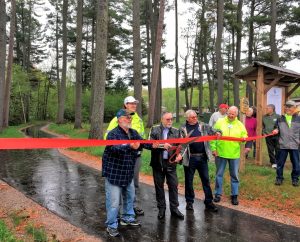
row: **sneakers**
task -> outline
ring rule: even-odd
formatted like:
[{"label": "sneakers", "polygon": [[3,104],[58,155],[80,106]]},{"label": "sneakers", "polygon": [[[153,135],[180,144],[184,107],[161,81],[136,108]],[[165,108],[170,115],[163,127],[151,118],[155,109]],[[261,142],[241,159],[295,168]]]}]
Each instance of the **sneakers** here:
[{"label": "sneakers", "polygon": [[275,185],[279,186],[282,185],[283,181],[284,180],[278,179],[275,180]]},{"label": "sneakers", "polygon": [[134,211],[136,216],[140,216],[144,215],[144,213],[143,209],[136,207],[134,207]]},{"label": "sneakers", "polygon": [[186,210],[194,210],[193,207],[193,203],[191,202],[187,202],[186,206]]},{"label": "sneakers", "polygon": [[293,180],[292,183],[292,185],[296,187],[300,185],[299,184],[297,180]]},{"label": "sneakers", "polygon": [[272,168],[277,169],[277,164],[273,163],[275,164],[272,164]]},{"label": "sneakers", "polygon": [[117,229],[112,228],[108,227],[107,226],[106,230],[109,235],[109,236],[113,237],[117,237],[120,236],[120,235]]},{"label": "sneakers", "polygon": [[140,222],[136,220],[129,221],[121,220],[120,223],[120,225],[127,226],[141,226]]},{"label": "sneakers", "polygon": [[231,197],[231,201],[232,205],[238,205],[239,204],[238,197],[237,195],[232,195]]},{"label": "sneakers", "polygon": [[217,194],[216,194],[214,199],[212,200],[217,203],[221,201],[221,195]]},{"label": "sneakers", "polygon": [[218,209],[214,203],[212,201],[211,203],[205,204],[206,210],[214,212],[217,212],[218,210]]}]

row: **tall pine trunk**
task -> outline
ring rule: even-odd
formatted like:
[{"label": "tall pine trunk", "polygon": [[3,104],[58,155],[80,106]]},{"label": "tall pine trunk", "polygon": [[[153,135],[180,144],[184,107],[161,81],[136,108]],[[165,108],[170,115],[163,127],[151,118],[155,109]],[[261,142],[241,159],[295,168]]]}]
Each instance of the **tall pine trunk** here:
[{"label": "tall pine trunk", "polygon": [[0,3],[0,132],[3,128],[4,118],[3,114],[4,100],[5,77],[5,70],[6,50],[6,5],[4,0],[1,0]]},{"label": "tall pine trunk", "polygon": [[133,71],[134,91],[134,95],[136,99],[140,100],[139,105],[138,103],[137,111],[140,116],[142,115],[142,88],[141,67],[141,50],[140,29],[140,0],[133,0]]},{"label": "tall pine trunk", "polygon": [[224,76],[223,66],[222,49],[222,45],[221,47],[222,41],[223,30],[224,8],[224,0],[218,0],[217,3],[217,29],[216,48],[216,66],[217,70],[218,90],[218,104],[223,103],[224,82],[223,76]]},{"label": "tall pine trunk", "polygon": [[164,0],[160,0],[159,16],[157,25],[157,29],[155,45],[155,49],[154,62],[151,79],[151,90],[149,106],[148,117],[147,127],[151,127],[152,126],[154,122],[154,118],[156,103],[157,90],[159,74],[160,64],[160,54],[162,42],[163,25],[164,19],[165,2]]},{"label": "tall pine trunk", "polygon": [[179,94],[179,73],[178,56],[178,5],[177,0],[175,0],[175,76],[176,74],[175,78],[176,90],[175,89],[176,95],[176,121],[178,124],[179,120],[179,99],[180,99]]},{"label": "tall pine trunk", "polygon": [[63,37],[63,50],[62,57],[63,61],[62,66],[62,77],[60,85],[60,90],[58,108],[58,118],[57,123],[60,124],[64,123],[65,100],[66,98],[66,82],[67,62],[67,42],[68,44],[67,37],[68,32],[67,28],[68,8],[68,0],[63,0],[63,6],[62,17],[63,21],[62,25]]},{"label": "tall pine trunk", "polygon": [[14,38],[15,33],[16,19],[16,2],[15,0],[11,0],[11,8],[10,25],[9,46],[8,54],[7,67],[6,75],[5,90],[4,99],[3,118],[4,118],[3,123],[3,127],[8,127],[9,121],[9,107],[10,103],[11,83],[12,78],[13,58]]},{"label": "tall pine trunk", "polygon": [[103,128],[104,106],[105,91],[106,73],[107,45],[107,37],[108,15],[108,0],[97,0],[96,3],[97,16],[96,25],[96,39],[95,62],[95,66],[97,67],[97,71],[95,71],[94,82],[93,91],[92,89],[93,94],[91,120],[91,126],[89,134],[89,139],[98,139],[103,137]]},{"label": "tall pine trunk", "polygon": [[277,1],[275,0],[271,0],[271,20],[270,39],[270,44],[271,50],[272,64],[279,66],[279,57],[278,50],[276,42],[276,30],[277,12]]},{"label": "tall pine trunk", "polygon": [[81,105],[82,95],[82,44],[82,36],[83,16],[83,0],[77,0],[77,18],[76,39],[76,89],[75,110],[75,119],[74,128],[77,129],[82,128],[81,124],[82,120],[82,115],[81,111],[82,103]]}]

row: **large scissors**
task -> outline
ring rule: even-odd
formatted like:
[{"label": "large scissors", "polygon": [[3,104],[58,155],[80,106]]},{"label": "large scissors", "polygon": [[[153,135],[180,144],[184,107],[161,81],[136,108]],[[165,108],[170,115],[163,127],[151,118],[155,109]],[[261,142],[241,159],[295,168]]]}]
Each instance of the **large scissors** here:
[{"label": "large scissors", "polygon": [[[198,139],[199,139],[199,136],[198,136],[194,138],[185,143],[177,145],[178,146],[173,146],[168,149],[168,152],[174,150],[176,151],[169,157],[169,163],[175,163],[175,161],[171,161],[174,159],[172,158],[176,158],[174,160],[176,159],[177,155],[179,155],[183,147],[184,148],[185,148],[190,144],[194,142]],[[194,131],[193,129],[192,131],[191,131],[187,134],[186,138],[189,138]]]}]

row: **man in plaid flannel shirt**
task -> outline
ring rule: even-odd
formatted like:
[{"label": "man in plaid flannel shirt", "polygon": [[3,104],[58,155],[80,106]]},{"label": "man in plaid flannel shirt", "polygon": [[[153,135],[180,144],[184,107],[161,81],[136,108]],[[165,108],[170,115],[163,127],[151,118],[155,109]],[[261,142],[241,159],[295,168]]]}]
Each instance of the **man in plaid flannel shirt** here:
[{"label": "man in plaid flannel shirt", "polygon": [[[158,147],[159,144],[141,144],[137,141],[136,143],[124,144],[120,145],[106,146],[102,159],[103,163],[102,168],[102,176],[105,177],[105,183],[106,203],[107,217],[106,224],[109,235],[114,237],[119,236],[118,227],[118,218],[117,220],[120,202],[120,196],[123,195],[123,211],[120,222],[121,225],[140,226],[139,222],[135,220],[135,215],[133,205],[135,194],[134,182],[133,182],[135,162],[138,155],[138,151],[142,148],[150,149]],[[122,109],[117,112],[118,126],[108,133],[107,140],[143,140],[143,138],[138,134],[136,130],[131,129],[131,114],[126,109]]]}]

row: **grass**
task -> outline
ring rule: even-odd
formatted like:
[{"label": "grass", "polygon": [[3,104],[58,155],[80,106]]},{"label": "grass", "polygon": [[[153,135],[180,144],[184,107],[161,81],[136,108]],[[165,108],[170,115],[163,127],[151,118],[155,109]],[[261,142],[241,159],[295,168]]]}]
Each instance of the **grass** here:
[{"label": "grass", "polygon": [[10,242],[14,242],[18,241],[15,237],[14,235],[8,228],[3,220],[0,220],[0,241]]},{"label": "grass", "polygon": [[32,236],[34,241],[37,242],[47,242],[48,240],[47,241],[47,236],[44,228],[37,228],[32,225],[33,224],[29,224],[26,226],[26,230],[27,234],[28,234]]}]

